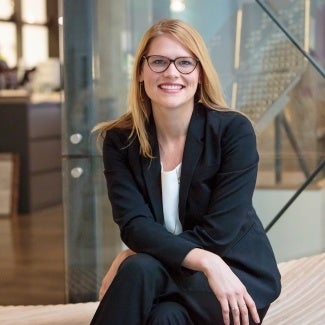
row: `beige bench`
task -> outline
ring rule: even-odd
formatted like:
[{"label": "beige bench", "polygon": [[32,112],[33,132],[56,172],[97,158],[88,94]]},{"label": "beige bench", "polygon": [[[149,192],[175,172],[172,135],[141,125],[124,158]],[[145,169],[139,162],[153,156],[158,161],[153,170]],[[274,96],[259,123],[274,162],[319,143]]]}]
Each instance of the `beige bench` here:
[{"label": "beige bench", "polygon": [[325,253],[322,254],[282,263],[278,264],[282,275],[282,291],[280,297],[271,305],[270,309],[265,318],[263,325],[321,325],[325,324]]},{"label": "beige bench", "polygon": [[[325,324],[325,253],[321,254],[278,264],[282,275],[282,292],[277,301],[273,303],[263,323],[265,325],[320,325]],[[0,306],[0,324],[5,325],[9,324],[14,325],[28,324],[33,325],[88,325],[98,305],[97,301],[86,303],[59,305],[33,306]]]}]

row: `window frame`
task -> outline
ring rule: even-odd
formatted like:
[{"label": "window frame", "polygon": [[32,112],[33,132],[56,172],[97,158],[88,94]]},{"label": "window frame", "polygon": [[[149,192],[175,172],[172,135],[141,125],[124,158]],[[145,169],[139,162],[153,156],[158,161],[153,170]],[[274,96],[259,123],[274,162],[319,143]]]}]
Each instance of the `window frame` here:
[{"label": "window frame", "polygon": [[59,57],[59,42],[58,19],[58,5],[57,1],[46,0],[46,21],[43,23],[34,22],[32,23],[23,21],[22,16],[22,0],[14,0],[14,10],[12,16],[7,19],[0,18],[0,22],[10,22],[15,24],[16,28],[16,61],[18,65],[19,58],[23,58],[23,27],[28,25],[33,26],[42,26],[47,28],[48,36],[48,57]]}]

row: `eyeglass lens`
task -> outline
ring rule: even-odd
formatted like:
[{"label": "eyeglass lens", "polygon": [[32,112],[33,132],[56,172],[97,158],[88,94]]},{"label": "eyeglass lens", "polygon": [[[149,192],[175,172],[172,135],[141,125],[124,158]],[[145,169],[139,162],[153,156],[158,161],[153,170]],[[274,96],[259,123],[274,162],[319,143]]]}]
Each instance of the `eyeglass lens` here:
[{"label": "eyeglass lens", "polygon": [[184,74],[192,73],[191,72],[195,69],[198,62],[198,60],[194,58],[190,57],[180,57],[173,60],[163,56],[158,56],[155,55],[151,56],[145,57],[151,70],[155,72],[163,72],[168,69],[169,65],[173,62],[178,71]]}]

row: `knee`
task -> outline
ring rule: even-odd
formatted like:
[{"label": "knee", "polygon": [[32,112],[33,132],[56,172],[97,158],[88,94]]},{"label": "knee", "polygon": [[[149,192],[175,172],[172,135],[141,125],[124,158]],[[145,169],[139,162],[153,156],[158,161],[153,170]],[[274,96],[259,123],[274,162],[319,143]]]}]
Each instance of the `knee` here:
[{"label": "knee", "polygon": [[175,302],[168,301],[166,302],[162,302],[155,305],[154,306],[151,311],[148,320],[146,324],[149,325],[189,325],[193,324],[186,309],[181,305]]},{"label": "knee", "polygon": [[160,274],[162,269],[164,269],[162,265],[158,260],[151,256],[147,254],[138,253],[128,257],[121,265],[118,272],[120,273],[131,274],[134,276],[143,276],[147,277],[151,275],[155,275]]}]

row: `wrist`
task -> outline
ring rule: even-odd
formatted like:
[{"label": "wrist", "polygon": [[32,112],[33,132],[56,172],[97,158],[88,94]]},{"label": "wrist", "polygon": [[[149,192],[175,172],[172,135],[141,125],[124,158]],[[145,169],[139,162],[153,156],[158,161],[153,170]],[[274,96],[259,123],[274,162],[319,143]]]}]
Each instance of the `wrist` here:
[{"label": "wrist", "polygon": [[206,276],[208,274],[212,271],[211,270],[215,269],[216,264],[219,262],[220,258],[219,256],[211,252],[198,248],[194,248],[188,253],[183,262],[182,265],[190,269],[203,272]]},{"label": "wrist", "polygon": [[213,270],[214,272],[221,259],[219,256],[211,252],[202,250],[204,251],[203,252],[201,260],[201,270],[207,277]]}]

